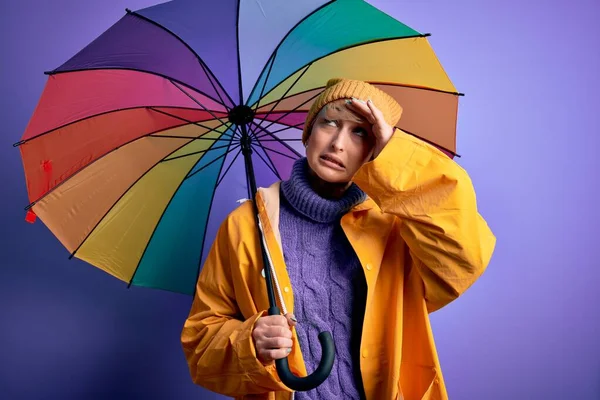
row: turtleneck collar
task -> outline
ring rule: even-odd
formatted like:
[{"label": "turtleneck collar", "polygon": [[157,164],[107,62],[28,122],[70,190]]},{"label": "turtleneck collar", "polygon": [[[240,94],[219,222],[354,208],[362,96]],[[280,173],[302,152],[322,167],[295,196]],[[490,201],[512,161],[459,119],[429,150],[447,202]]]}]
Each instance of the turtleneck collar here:
[{"label": "turtleneck collar", "polygon": [[281,183],[281,191],[284,197],[296,211],[309,218],[317,222],[324,223],[332,223],[349,211],[353,207],[366,199],[366,194],[353,182],[340,199],[327,199],[322,197],[314,191],[309,182],[308,178],[309,174],[307,158],[303,157],[295,161],[289,179]]}]

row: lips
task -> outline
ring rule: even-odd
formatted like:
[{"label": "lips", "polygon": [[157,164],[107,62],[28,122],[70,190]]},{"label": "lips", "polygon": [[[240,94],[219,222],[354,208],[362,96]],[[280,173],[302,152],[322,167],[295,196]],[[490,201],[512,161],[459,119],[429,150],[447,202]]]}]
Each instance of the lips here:
[{"label": "lips", "polygon": [[342,163],[340,159],[335,156],[329,155],[322,155],[321,157],[322,159],[333,163],[337,165],[341,168],[345,168],[344,164]]}]

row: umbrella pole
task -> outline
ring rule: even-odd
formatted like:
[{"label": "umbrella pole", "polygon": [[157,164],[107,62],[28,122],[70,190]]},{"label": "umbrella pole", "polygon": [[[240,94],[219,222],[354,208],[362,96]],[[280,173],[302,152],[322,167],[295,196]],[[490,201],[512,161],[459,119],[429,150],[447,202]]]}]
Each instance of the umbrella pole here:
[{"label": "umbrella pole", "polygon": [[[308,391],[322,384],[329,375],[333,366],[335,355],[335,346],[331,334],[325,331],[319,333],[318,338],[322,348],[322,357],[318,366],[313,373],[305,377],[299,377],[290,372],[288,359],[286,358],[276,360],[276,366],[279,377],[284,384],[291,389],[297,391]],[[269,302],[268,315],[279,315],[281,314],[276,302],[273,288],[271,268],[264,241],[261,236],[260,222],[256,200],[257,189],[252,160],[252,139],[248,133],[246,124],[241,122],[240,126],[242,133],[241,143],[242,153],[244,157],[248,183],[253,205],[256,223],[259,228],[259,235]]]},{"label": "umbrella pole", "polygon": [[[246,125],[241,125],[242,133],[241,145],[244,158],[248,181],[250,194],[252,196],[255,219],[258,226],[260,223],[256,201],[256,197],[257,189],[251,154],[252,154],[252,149],[251,145],[252,139],[248,134]],[[267,292],[270,307],[268,311],[269,315],[280,315],[280,311],[277,306],[272,283],[272,275],[269,261],[263,241],[260,240],[264,268],[265,278],[267,286]],[[259,231],[259,235],[261,235],[260,230]]]}]

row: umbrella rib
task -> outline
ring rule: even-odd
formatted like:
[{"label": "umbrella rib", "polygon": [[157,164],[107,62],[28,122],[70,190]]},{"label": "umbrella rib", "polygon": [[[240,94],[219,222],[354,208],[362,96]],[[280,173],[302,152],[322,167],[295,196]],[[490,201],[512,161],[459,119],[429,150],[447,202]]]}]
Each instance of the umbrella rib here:
[{"label": "umbrella rib", "polygon": [[[302,139],[300,138],[282,139],[283,138],[271,139],[261,139],[263,138],[259,139],[264,142],[276,142],[274,141],[281,142],[291,142],[302,141]],[[264,135],[262,137],[266,137],[269,135]]]},{"label": "umbrella rib", "polygon": [[[452,95],[462,97],[464,96],[464,93],[456,92],[449,91],[435,88],[420,86],[405,84],[389,82],[377,81],[368,81],[370,84],[375,85],[402,87],[410,89],[419,90],[431,91],[439,93]],[[323,89],[326,87],[321,86],[320,87],[316,87],[299,92],[290,97],[297,96],[311,92],[311,91]],[[279,99],[269,103],[262,106],[266,107],[274,103],[279,103],[282,99]],[[263,112],[259,112],[256,114],[261,115],[266,114]],[[284,112],[284,110],[276,110],[279,112]]]},{"label": "umbrella rib", "polygon": [[240,145],[240,148],[235,156],[229,165],[226,169],[224,173],[221,175],[216,184],[216,187],[218,187],[233,165],[238,157],[241,153],[242,150]]},{"label": "umbrella rib", "polygon": [[[160,77],[166,80],[172,80],[192,90],[197,92],[218,103],[219,103],[219,100],[199,89],[177,79],[168,76],[158,72],[148,70],[144,70],[136,68],[126,67],[91,67],[89,68],[79,68],[67,69],[58,71],[54,70],[44,72],[45,75],[51,76],[69,73],[83,72],[87,71],[108,70],[116,70],[131,71],[143,73]],[[222,105],[226,108],[228,107],[223,103]]]},{"label": "umbrella rib", "polygon": [[260,102],[263,96],[265,88],[271,73],[273,65],[274,65],[277,52],[277,50],[275,50],[270,59],[269,58],[270,64],[269,69],[260,93],[258,100],[254,109],[255,114],[257,110],[259,108]]},{"label": "umbrella rib", "polygon": [[186,154],[177,156],[170,158],[165,158],[160,162],[162,163],[183,158],[190,156],[209,152],[210,151],[229,147],[229,144],[225,145],[215,147],[211,147],[207,149],[193,152],[191,153]]},{"label": "umbrella rib", "polygon": [[[324,8],[335,2],[335,0],[331,0],[326,3],[321,5],[310,13],[306,15],[293,26],[280,41],[274,50],[269,59],[277,52],[285,41],[294,30],[305,21],[312,16]],[[260,78],[264,73],[267,66],[265,65],[259,75],[259,79],[255,83],[250,93],[250,98],[256,89],[257,85],[259,84]]]},{"label": "umbrella rib", "polygon": [[[287,116],[296,111],[301,107],[321,94],[318,91],[316,94],[311,97],[288,112],[287,112],[282,115],[277,119],[275,121],[271,121],[264,129],[268,129],[268,128]],[[261,124],[263,119],[263,118],[258,118],[261,119]],[[268,115],[266,113],[265,117]]]},{"label": "umbrella rib", "polygon": [[[365,46],[371,44],[379,43],[387,41],[400,40],[412,39],[421,38],[426,38],[432,35],[429,33],[425,33],[427,34],[422,34],[406,36],[400,36],[385,38],[376,39],[371,41],[358,43],[349,45],[338,49],[329,53],[325,54],[310,61],[310,64],[313,64],[322,59],[343,51],[351,49],[356,47]],[[264,96],[268,96],[271,92],[277,88],[279,84],[280,84],[295,74],[308,64],[303,65],[280,80],[278,84],[274,85]],[[264,73],[265,66],[260,74]],[[458,93],[454,94],[462,95]]]},{"label": "umbrella rib", "polygon": [[261,130],[267,133],[271,138],[280,143],[289,150],[295,154],[299,157],[301,157],[301,155],[295,150],[281,139],[280,139],[273,135],[268,131],[266,129],[254,124],[255,125]]},{"label": "umbrella rib", "polygon": [[191,139],[191,141],[202,140],[218,141],[225,142],[230,142],[233,140],[229,139],[217,139],[201,137],[178,136],[176,135],[170,135],[150,134],[152,135],[147,135],[154,138],[180,139]]},{"label": "umbrella rib", "polygon": [[[77,120],[66,123],[62,125],[43,132],[35,136],[25,140],[22,140],[14,144],[13,143],[13,147],[17,147],[23,144],[31,142],[33,140],[69,126],[89,119],[98,117],[113,113],[143,109],[147,109],[154,106],[138,106],[134,107],[131,107],[115,109],[88,116]],[[198,111],[203,111],[195,108],[182,107],[162,106],[158,107],[164,107],[172,109],[176,109]],[[175,115],[164,112],[162,112],[166,115],[173,117]]]},{"label": "umbrella rib", "polygon": [[[220,101],[223,106],[229,111],[231,111],[231,107],[228,107],[225,103],[225,102],[221,96],[220,92],[217,89],[214,83],[210,77],[208,79],[215,92],[219,98]],[[200,63],[201,66],[206,75],[209,76],[204,64]]]},{"label": "umbrella rib", "polygon": [[[258,151],[255,151],[255,152],[268,167],[279,180],[281,180],[281,176],[279,174],[276,169],[272,168],[269,164]],[[270,159],[267,155],[267,157],[270,161]],[[265,154],[266,156],[266,151]]]},{"label": "umbrella rib", "polygon": [[[132,189],[135,185],[164,159],[164,157],[155,163],[137,178],[119,197],[113,204],[99,220],[73,252],[70,254],[69,259],[73,258],[76,253],[87,240],[101,222],[110,212],[114,207],[123,197],[128,191]],[[169,153],[166,157],[168,157],[178,151],[182,148],[190,143],[194,138],[190,138],[191,140],[183,144],[175,149]],[[44,197],[53,190],[57,187],[63,184],[67,180],[65,180],[44,195],[42,198]]]},{"label": "umbrella rib", "polygon": [[[251,137],[252,137],[257,140],[255,140],[262,148],[262,144],[258,140],[255,131],[251,126],[249,130]],[[271,169],[278,178],[279,176],[279,175],[276,171],[276,167],[273,162],[268,156],[265,151],[265,155],[267,155],[268,159],[271,163]],[[264,162],[265,162],[264,158],[263,161]]]},{"label": "umbrella rib", "polygon": [[[149,238],[145,245],[141,256],[137,263],[136,267],[128,283],[127,288],[130,288],[137,272],[147,251],[154,236],[169,207],[174,199],[177,193],[186,180],[185,176],[178,185],[168,202],[162,211],[160,216],[155,225]],[[196,166],[202,159],[201,156],[191,167],[189,171],[193,170]]]},{"label": "umbrella rib", "polygon": [[[166,129],[161,129],[156,131],[137,137],[112,149],[104,154],[100,156],[91,163],[83,166],[77,170],[73,172],[73,174],[66,178],[58,184],[46,192],[38,198],[26,206],[24,210],[29,210],[36,204],[43,199],[49,194],[72,178],[93,163],[99,160],[117,150],[136,141],[144,138],[149,137],[157,138],[162,136],[154,136],[158,132],[164,131]],[[198,137],[183,137],[183,139],[188,139],[190,140],[178,148],[174,150],[174,152],[178,150],[182,147],[188,144],[192,141],[202,139],[199,135]],[[203,133],[203,135],[213,131],[217,131],[216,129],[224,125],[220,125],[214,128],[210,128],[208,132]],[[215,139],[215,141],[223,141],[223,139]],[[179,125],[180,127],[184,125]],[[170,156],[173,152],[169,154]]]},{"label": "umbrella rib", "polygon": [[[289,129],[301,129],[305,122],[302,122],[295,125],[288,125],[284,123],[281,124],[286,126],[284,127],[274,131],[268,131],[272,134],[278,133]],[[256,138],[260,139],[267,136],[266,134],[263,134],[259,136]],[[288,140],[293,140],[291,139],[287,139]],[[286,140],[286,139],[282,139],[282,140]]]},{"label": "umbrella rib", "polygon": [[[285,97],[291,90],[300,80],[312,65],[312,63],[309,63],[304,70],[296,79],[292,84],[273,106],[264,116],[265,119],[270,115],[277,106]],[[268,127],[271,126],[270,124]]]},{"label": "umbrella rib", "polygon": [[[283,128],[278,129],[270,132],[272,134],[278,133],[286,130],[294,128],[295,129],[300,129],[304,123],[305,122],[302,122],[295,125],[287,125]],[[259,139],[263,136],[257,136],[258,140]]]},{"label": "umbrella rib", "polygon": [[234,105],[235,103],[224,88],[220,82],[216,77],[210,68],[209,68],[196,51],[195,51],[180,37],[172,31],[166,27],[136,12],[126,9],[126,12],[146,21],[162,29],[170,34],[182,43],[188,50],[194,54],[202,66],[203,65],[207,69],[225,94],[228,98],[231,104]]},{"label": "umbrella rib", "polygon": [[[277,169],[272,160],[268,155],[262,144],[261,144],[259,140],[252,141],[258,144],[263,150],[269,162],[266,161],[257,150],[256,153],[261,159],[269,168],[280,181],[281,177],[278,172]],[[256,139],[256,136],[253,130],[251,129],[252,136]]]},{"label": "umbrella rib", "polygon": [[219,156],[202,167],[190,174],[184,178],[186,180],[190,178],[200,172],[220,159],[227,156],[227,154],[233,151],[239,147],[241,147],[241,144],[237,144],[232,147],[228,149],[225,153]]},{"label": "umbrella rib", "polygon": [[[189,124],[195,125],[206,129],[213,129],[209,127],[193,121],[166,112],[155,108],[153,107],[146,107],[151,110],[171,117],[185,122]],[[226,125],[227,123],[218,118],[215,118],[222,124],[219,126]],[[234,139],[234,137],[229,135],[225,133],[222,133],[222,136],[225,136]]]},{"label": "umbrella rib", "polygon": [[187,96],[206,111],[210,113],[214,118],[218,120],[223,124],[225,124],[225,122],[215,115],[212,111],[207,108],[196,99],[188,93],[181,88],[178,84],[171,80],[168,80],[183,93]]},{"label": "umbrella rib", "polygon": [[264,146],[263,149],[268,150],[281,155],[290,159],[295,160],[297,159],[297,157],[293,157],[288,154],[286,154],[277,150],[273,149],[269,147]]},{"label": "umbrella rib", "polygon": [[[214,201],[215,194],[216,192],[216,185],[213,190],[210,202],[208,208],[207,217],[205,223],[204,230],[204,234],[203,234],[198,262],[198,265],[196,273],[196,278],[194,282],[198,282],[201,266],[202,260],[204,253],[204,248],[206,240],[206,233],[210,219],[210,215]],[[221,174],[224,163],[220,165],[219,176]],[[193,295],[195,295],[196,285],[194,285]],[[226,152],[229,153],[230,149]]]},{"label": "umbrella rib", "polygon": [[399,129],[403,132],[404,132],[413,136],[435,147],[439,147],[452,154],[457,157],[461,158],[461,155],[453,151],[448,149],[444,146],[442,146],[429,140],[422,137],[410,131],[406,130],[402,128],[397,128]]}]

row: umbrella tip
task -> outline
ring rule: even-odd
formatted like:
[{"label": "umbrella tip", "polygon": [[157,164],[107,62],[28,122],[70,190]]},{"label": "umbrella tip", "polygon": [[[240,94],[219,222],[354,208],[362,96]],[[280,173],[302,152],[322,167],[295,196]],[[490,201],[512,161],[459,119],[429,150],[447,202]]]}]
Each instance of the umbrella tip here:
[{"label": "umbrella tip", "polygon": [[25,140],[22,140],[13,144],[13,147],[18,147],[24,143],[25,143]]},{"label": "umbrella tip", "polygon": [[129,14],[133,12],[128,8],[125,9],[125,10],[127,14]]},{"label": "umbrella tip", "polygon": [[26,214],[25,221],[31,224],[35,223],[37,216],[33,210],[29,209]]}]

